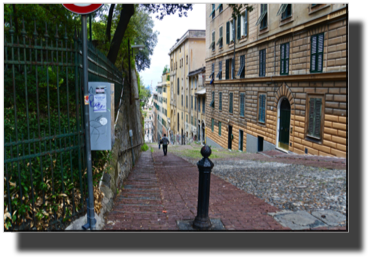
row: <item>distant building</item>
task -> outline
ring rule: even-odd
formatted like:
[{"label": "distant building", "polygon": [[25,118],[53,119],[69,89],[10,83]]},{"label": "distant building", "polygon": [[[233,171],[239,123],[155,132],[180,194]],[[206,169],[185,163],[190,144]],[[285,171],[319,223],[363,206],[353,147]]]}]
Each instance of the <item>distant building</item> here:
[{"label": "distant building", "polygon": [[189,73],[205,66],[205,30],[188,30],[173,46],[169,51],[170,61],[170,107],[170,122],[171,120],[170,128],[176,143],[184,144],[192,140],[195,136],[191,129],[191,119],[196,128],[198,125],[198,121],[196,117],[196,109],[190,107],[195,104],[195,98],[194,89],[192,94],[191,92],[190,79]]}]

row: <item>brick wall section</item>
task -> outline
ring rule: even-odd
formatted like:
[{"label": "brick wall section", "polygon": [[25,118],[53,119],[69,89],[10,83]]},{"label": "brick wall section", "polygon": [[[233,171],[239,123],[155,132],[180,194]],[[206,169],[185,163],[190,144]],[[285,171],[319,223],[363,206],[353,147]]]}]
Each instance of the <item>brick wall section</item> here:
[{"label": "brick wall section", "polygon": [[340,21],[330,24],[328,27],[327,37],[324,38],[327,40],[327,51],[325,50],[327,53],[327,72],[336,71],[346,71],[346,28],[347,20],[340,20]]},{"label": "brick wall section", "polygon": [[[304,155],[306,147],[309,154],[318,155],[346,157],[346,142],[347,90],[345,81],[283,81],[268,85],[264,83],[218,83],[213,86],[207,85],[206,115],[207,135],[226,149],[228,144],[228,124],[233,126],[234,139],[232,145],[232,149],[238,149],[239,129],[244,130],[244,150],[246,146],[246,134],[264,137],[265,141],[276,144],[277,134],[277,105],[280,98],[286,96],[291,104],[291,122],[292,132],[290,136],[290,143],[289,150]],[[346,71],[346,19],[338,19],[331,22],[322,24],[294,33],[285,35],[269,42],[264,41],[256,46],[236,52],[235,75],[238,71],[240,66],[240,55],[245,54],[245,79],[259,77],[259,50],[266,48],[266,76],[280,76],[280,47],[282,43],[290,42],[289,75],[300,75],[310,74],[310,43],[312,35],[324,33],[325,37],[324,44],[323,73]],[[322,137],[320,142],[313,142],[306,139],[307,118],[307,101],[310,95],[321,96],[324,100],[324,112]],[[266,124],[258,123],[257,118],[258,96],[261,92],[267,95],[266,114]],[[215,76],[219,69],[219,61],[223,60],[222,75],[224,81],[226,72],[225,60],[234,57],[232,53],[206,63],[206,79],[211,73],[211,63],[215,62]],[[240,118],[239,94],[245,91],[245,116]],[[233,114],[229,114],[229,95],[231,91],[234,95]],[[210,108],[211,91],[215,91],[215,109]],[[223,111],[219,111],[219,91],[222,91],[223,105]],[[218,136],[217,125],[218,120],[222,122],[222,136]],[[255,22],[249,20],[250,40],[257,32],[251,36],[252,28]],[[211,117],[215,122],[215,132],[211,133]],[[257,15],[250,13],[250,18]],[[287,87],[281,89],[282,85]]]}]

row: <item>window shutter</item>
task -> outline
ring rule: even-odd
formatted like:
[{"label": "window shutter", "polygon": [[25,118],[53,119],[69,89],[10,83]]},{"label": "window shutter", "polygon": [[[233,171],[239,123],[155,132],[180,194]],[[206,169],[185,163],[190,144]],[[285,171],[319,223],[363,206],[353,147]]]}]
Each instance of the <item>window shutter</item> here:
[{"label": "window shutter", "polygon": [[259,52],[259,76],[262,76],[262,67],[263,63],[262,63],[263,61],[263,57],[262,59],[263,55],[263,51],[261,49]]},{"label": "window shutter", "polygon": [[310,98],[309,101],[309,113],[308,130],[308,135],[314,136],[314,127],[315,109],[315,98]]},{"label": "window shutter", "polygon": [[263,95],[263,108],[262,106],[263,112],[263,120],[265,123],[266,118],[265,120],[266,112],[265,104],[266,102],[266,97],[267,96]]},{"label": "window shutter", "polygon": [[247,24],[248,20],[248,12],[249,11],[245,10],[244,23],[245,24],[244,35],[247,36],[247,32],[248,26]]},{"label": "window shutter", "polygon": [[229,108],[229,112],[232,113],[233,109],[232,111],[233,101],[233,95],[234,94],[230,93]]},{"label": "window shutter", "polygon": [[240,100],[240,107],[241,113],[240,111],[240,116],[244,116],[244,101],[245,97],[244,99],[244,94],[241,94],[240,97],[241,97]]},{"label": "window shutter", "polygon": [[241,37],[241,15],[238,15],[237,28],[237,39],[239,40]]},{"label": "window shutter", "polygon": [[284,61],[285,57],[285,46],[283,43],[281,46],[281,58],[280,56],[281,62],[281,67],[280,74],[284,74],[285,60]]},{"label": "window shutter", "polygon": [[230,42],[230,22],[227,22],[226,25],[226,43],[229,44]]},{"label": "window shutter", "polygon": [[264,49],[263,52],[263,76],[265,76],[266,64],[266,49]]},{"label": "window shutter", "polygon": [[289,50],[290,45],[288,42],[286,45],[286,54],[285,59],[286,57],[285,64],[286,64],[285,67],[285,73],[288,74],[289,72],[289,52],[290,48]]},{"label": "window shutter", "polygon": [[234,58],[232,58],[231,71],[231,79],[235,79],[234,70],[235,66],[235,62]]},{"label": "window shutter", "polygon": [[316,99],[315,100],[315,115],[314,132],[314,136],[320,138],[321,121],[322,109],[322,99],[320,98]]},{"label": "window shutter", "polygon": [[219,92],[219,110],[222,110],[222,94],[223,93]]},{"label": "window shutter", "polygon": [[227,59],[226,62],[226,79],[229,79],[229,59]]},{"label": "window shutter", "polygon": [[323,57],[324,41],[324,36],[323,34],[319,34],[318,37],[318,64],[317,71],[322,72],[323,62]]},{"label": "window shutter", "polygon": [[311,39],[311,71],[314,72],[316,71],[316,65],[317,59],[316,61],[317,45],[317,36],[312,36]]},{"label": "window shutter", "polygon": [[232,39],[235,43],[235,36],[236,38],[235,29],[235,19],[233,19],[232,26],[232,35],[233,37]]},{"label": "window shutter", "polygon": [[222,77],[222,61],[220,61],[219,64],[219,71],[220,75],[219,78],[221,81]]}]

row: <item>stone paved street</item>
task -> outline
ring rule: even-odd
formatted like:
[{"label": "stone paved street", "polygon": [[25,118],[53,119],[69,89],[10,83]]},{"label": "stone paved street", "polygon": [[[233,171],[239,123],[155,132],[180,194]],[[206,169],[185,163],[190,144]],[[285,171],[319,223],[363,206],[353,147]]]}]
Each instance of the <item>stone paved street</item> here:
[{"label": "stone paved street", "polygon": [[[193,164],[197,161],[186,160],[171,153],[175,149],[171,147],[167,156],[163,156],[162,150],[143,152],[138,160],[136,165],[123,185],[123,189],[115,199],[113,210],[106,217],[106,223],[105,230],[178,230],[177,221],[194,219],[197,213],[198,177],[198,168]],[[236,159],[228,159],[212,159],[216,163],[211,176],[210,205],[209,212],[210,218],[221,219],[226,230],[290,230],[283,224],[279,223],[275,213],[282,213],[284,197],[275,195],[277,189],[273,185],[287,179],[277,175],[274,171],[291,172],[290,176],[303,175],[305,171],[317,168],[279,163],[268,163]],[[258,170],[262,184],[246,184],[247,178],[241,181],[236,179],[246,176],[243,171]],[[324,222],[317,221],[314,226],[310,225],[304,229],[320,230],[331,229],[345,230],[345,221],[330,227]],[[294,198],[303,198],[310,196],[303,187],[299,187],[305,193],[298,197],[297,190],[298,183],[294,180],[292,187],[279,184],[286,192],[295,193]],[[345,170],[327,170],[331,172],[341,172],[334,175],[327,173],[320,174],[324,179],[336,176],[339,183],[345,187],[345,183],[339,179],[345,177]],[[311,213],[311,209],[321,209],[317,207],[297,207],[297,201],[295,201],[292,208],[284,208],[293,210],[306,209]],[[252,169],[253,165],[261,165],[261,168]],[[341,208],[332,208],[343,213]],[[273,195],[272,199],[268,201],[268,196]],[[266,164],[268,169],[263,168]],[[302,213],[297,215],[302,217]],[[297,227],[291,229],[301,229]]]}]

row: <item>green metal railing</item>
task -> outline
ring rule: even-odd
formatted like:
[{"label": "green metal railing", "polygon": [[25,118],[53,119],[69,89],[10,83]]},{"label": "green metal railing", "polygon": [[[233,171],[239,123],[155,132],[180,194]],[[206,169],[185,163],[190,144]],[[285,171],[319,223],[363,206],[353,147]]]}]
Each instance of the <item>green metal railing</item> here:
[{"label": "green metal railing", "polygon": [[[7,230],[52,229],[64,229],[70,221],[85,213],[86,207],[84,199],[87,195],[85,160],[84,156],[83,87],[81,64],[81,43],[77,37],[69,38],[64,30],[64,37],[59,37],[58,26],[54,37],[49,37],[47,23],[44,31],[37,33],[35,20],[33,36],[26,34],[23,20],[21,38],[15,34],[11,19],[9,29],[5,31],[4,40],[4,181],[4,200],[5,224]],[[101,53],[91,45],[89,49],[89,81],[102,81],[115,83],[115,113],[119,103],[123,85],[121,72]]]}]

